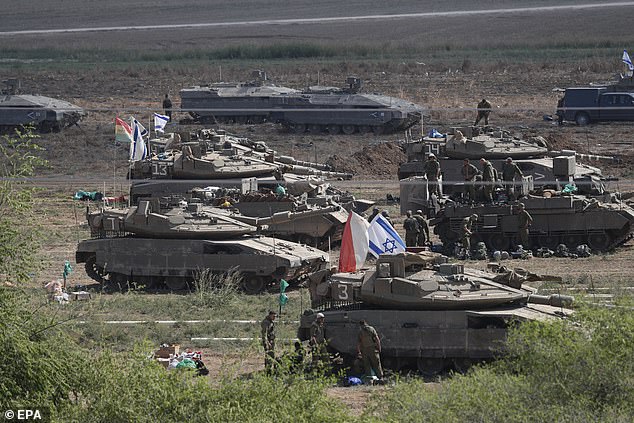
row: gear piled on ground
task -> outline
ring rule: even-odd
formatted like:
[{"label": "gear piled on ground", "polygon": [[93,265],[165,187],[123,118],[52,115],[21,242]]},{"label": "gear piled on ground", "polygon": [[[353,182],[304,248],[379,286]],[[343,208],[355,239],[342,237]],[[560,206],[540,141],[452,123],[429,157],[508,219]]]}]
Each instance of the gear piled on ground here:
[{"label": "gear piled on ground", "polygon": [[382,144],[368,146],[348,157],[337,155],[330,156],[326,162],[330,166],[337,171],[348,172],[358,176],[369,176],[396,177],[399,165],[407,160],[406,155],[398,145],[394,143],[380,143]]}]

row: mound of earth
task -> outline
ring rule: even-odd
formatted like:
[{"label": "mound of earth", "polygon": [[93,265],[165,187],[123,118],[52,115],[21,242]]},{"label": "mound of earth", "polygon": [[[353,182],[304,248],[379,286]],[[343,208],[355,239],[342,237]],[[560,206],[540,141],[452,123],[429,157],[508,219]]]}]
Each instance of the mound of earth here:
[{"label": "mound of earth", "polygon": [[337,171],[351,173],[357,176],[366,176],[396,178],[399,165],[407,161],[407,157],[399,145],[395,143],[383,143],[375,145],[369,145],[347,157],[336,155],[332,155],[325,162]]}]

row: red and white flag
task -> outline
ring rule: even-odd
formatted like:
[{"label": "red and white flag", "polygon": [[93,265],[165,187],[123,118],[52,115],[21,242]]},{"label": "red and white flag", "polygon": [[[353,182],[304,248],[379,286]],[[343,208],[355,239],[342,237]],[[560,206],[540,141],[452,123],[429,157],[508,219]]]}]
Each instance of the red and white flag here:
[{"label": "red and white flag", "polygon": [[350,212],[344,229],[341,246],[339,261],[339,272],[354,272],[362,267],[369,250],[369,243],[368,230],[370,223],[361,216],[354,212]]}]

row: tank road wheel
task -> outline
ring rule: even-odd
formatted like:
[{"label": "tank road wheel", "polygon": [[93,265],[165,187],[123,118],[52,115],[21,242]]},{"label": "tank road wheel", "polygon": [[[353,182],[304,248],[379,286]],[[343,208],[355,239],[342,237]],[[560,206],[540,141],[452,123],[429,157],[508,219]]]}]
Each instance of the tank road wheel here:
[{"label": "tank road wheel", "polygon": [[510,239],[502,234],[491,234],[488,239],[487,243],[490,248],[495,251],[504,251],[508,249],[510,245]]},{"label": "tank road wheel", "polygon": [[353,125],[343,125],[341,128],[344,134],[349,135],[351,135],[355,133],[356,131],[356,127]]},{"label": "tank road wheel", "polygon": [[576,249],[576,247],[580,245],[585,243],[585,237],[581,235],[566,235],[562,237],[562,243],[566,245],[569,249]]},{"label": "tank road wheel", "polygon": [[341,131],[342,130],[341,126],[340,126],[336,124],[328,124],[326,128],[327,132],[331,135],[338,135]]},{"label": "tank road wheel", "polygon": [[291,131],[297,134],[301,134],[305,133],[307,128],[306,125],[302,124],[291,124],[289,127]]},{"label": "tank road wheel", "polygon": [[265,280],[263,277],[252,274],[243,274],[241,284],[240,283],[241,288],[246,294],[253,295],[261,293],[265,290],[266,286]]},{"label": "tank road wheel", "polygon": [[165,277],[165,283],[170,290],[174,291],[178,291],[185,290],[187,289],[189,284],[188,285],[187,279],[183,277],[173,276],[167,276],[169,277]]},{"label": "tank road wheel", "polygon": [[419,357],[417,360],[417,367],[419,372],[425,377],[432,377],[442,373],[446,366],[446,363],[444,359],[440,358],[435,358]]},{"label": "tank road wheel", "polygon": [[359,133],[362,134],[366,134],[370,132],[371,132],[372,128],[370,126],[366,125],[360,125],[358,128]]},{"label": "tank road wheel", "polygon": [[88,276],[94,280],[100,283],[104,283],[104,277],[105,275],[104,268],[96,264],[96,256],[89,256],[85,263],[85,270]]},{"label": "tank road wheel", "polygon": [[372,128],[373,134],[379,136],[377,135],[382,135],[384,132],[384,127],[382,126],[373,126]]},{"label": "tank road wheel", "polygon": [[588,241],[587,243],[591,250],[604,252],[607,251],[610,245],[610,238],[604,231],[599,233],[592,233],[588,235]]},{"label": "tank road wheel", "polygon": [[322,126],[318,124],[310,124],[308,128],[310,133],[314,134],[318,134],[322,132]]},{"label": "tank road wheel", "polygon": [[540,236],[538,239],[538,243],[540,247],[545,247],[551,250],[555,250],[559,244],[560,242],[559,237],[555,235],[543,235],[545,236]]}]

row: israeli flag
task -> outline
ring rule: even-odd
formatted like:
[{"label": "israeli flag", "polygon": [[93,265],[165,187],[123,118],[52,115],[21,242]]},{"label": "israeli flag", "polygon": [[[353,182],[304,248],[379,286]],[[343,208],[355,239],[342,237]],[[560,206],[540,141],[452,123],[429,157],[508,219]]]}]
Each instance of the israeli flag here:
[{"label": "israeli flag", "polygon": [[149,131],[137,120],[133,117],[131,117],[131,126],[134,128],[135,125],[139,127],[140,129],[141,137],[144,137],[149,135]]},{"label": "israeli flag", "polygon": [[634,71],[634,66],[631,60],[629,55],[626,50],[624,50],[622,58],[622,61],[627,65],[629,70],[632,71]]},{"label": "israeli flag", "polygon": [[154,113],[154,128],[156,132],[160,132],[163,133],[166,125],[169,120],[169,117],[167,116],[156,113]]},{"label": "israeli flag", "polygon": [[136,161],[143,160],[147,155],[147,148],[144,140],[142,134],[142,128],[140,124],[135,124],[133,128],[133,141],[130,145],[130,161]]},{"label": "israeli flag", "polygon": [[379,213],[372,221],[368,229],[369,247],[369,252],[377,258],[382,254],[397,254],[405,251],[406,245],[390,223]]}]

